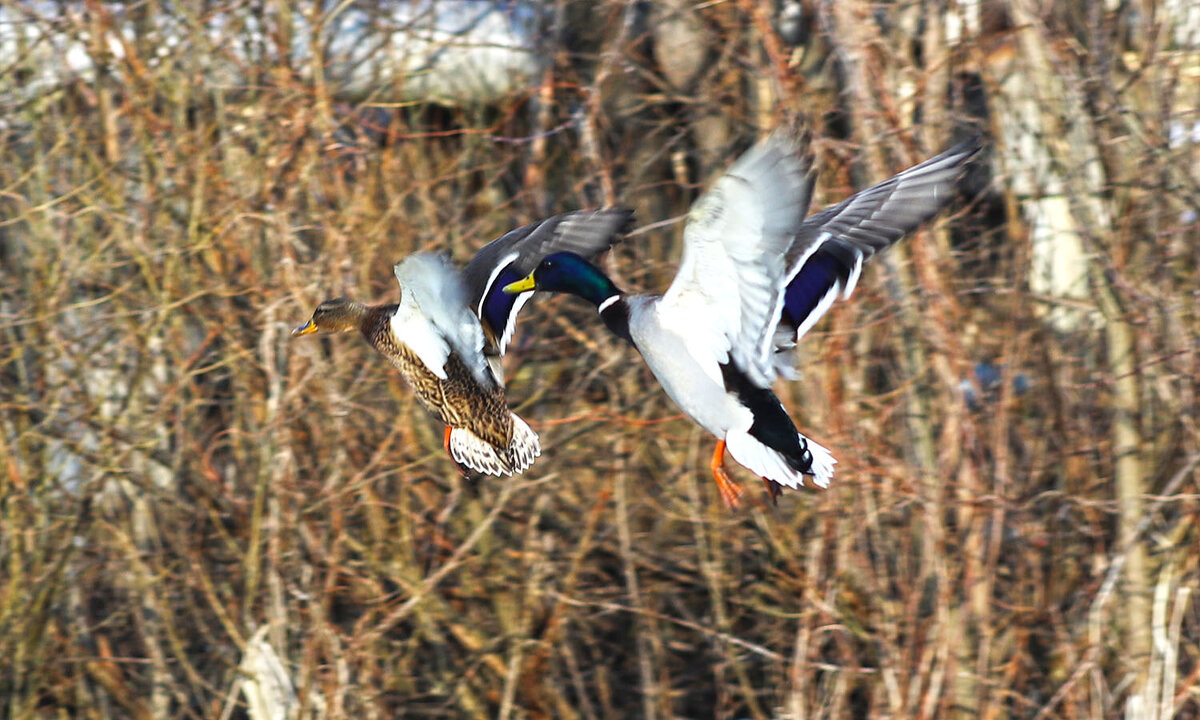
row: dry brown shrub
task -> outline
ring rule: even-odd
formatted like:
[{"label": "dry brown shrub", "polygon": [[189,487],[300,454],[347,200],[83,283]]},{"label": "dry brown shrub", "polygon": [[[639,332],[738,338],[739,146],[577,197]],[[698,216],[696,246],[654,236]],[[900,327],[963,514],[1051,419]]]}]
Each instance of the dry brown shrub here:
[{"label": "dry brown shrub", "polygon": [[[3,105],[0,182],[0,717],[249,717],[238,683],[275,662],[292,688],[273,702],[300,717],[937,717],[1194,718],[1200,715],[1197,379],[1200,375],[1198,61],[1194,47],[1177,42],[1170,8],[1088,2],[1039,18],[1020,2],[985,3],[981,26],[970,24],[971,6],[803,2],[810,42],[793,48],[771,31],[775,2],[560,2],[569,31],[545,85],[494,109],[352,107],[278,72],[235,92],[211,93],[180,65],[148,71],[109,59],[100,79]],[[817,202],[834,202],[981,129],[993,142],[973,199],[868,267],[853,302],[841,305],[801,344],[802,381],[777,388],[799,426],[840,458],[835,485],[763,503],[758,480],[737,469],[752,501],[738,513],[724,510],[706,473],[711,440],[668,401],[634,353],[606,335],[590,310],[569,298],[540,298],[527,309],[508,360],[510,403],[541,433],[544,457],[519,479],[462,480],[440,449],[440,433],[387,363],[356,337],[292,340],[288,333],[325,296],[394,299],[393,262],[416,249],[449,249],[459,261],[508,228],[554,212],[618,201],[638,207],[640,228],[605,263],[627,288],[665,288],[679,253],[679,219],[705,184],[789,108],[812,118],[822,176]],[[1082,239],[1084,290],[1059,296],[1031,290],[1034,224],[1048,196]],[[1049,163],[1026,191],[1021,141]],[[979,362],[1001,373],[993,385],[975,376]],[[664,27],[686,39],[669,55]]]}]

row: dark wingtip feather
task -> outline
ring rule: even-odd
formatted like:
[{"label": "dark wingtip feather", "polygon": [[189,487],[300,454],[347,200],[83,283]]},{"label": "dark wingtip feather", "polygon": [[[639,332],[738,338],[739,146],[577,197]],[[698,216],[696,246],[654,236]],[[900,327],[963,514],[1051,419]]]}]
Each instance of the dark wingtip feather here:
[{"label": "dark wingtip feather", "polygon": [[937,155],[933,160],[941,159],[951,161],[950,164],[965,166],[978,159],[977,156],[983,151],[987,144],[985,135],[981,133],[975,133]]}]

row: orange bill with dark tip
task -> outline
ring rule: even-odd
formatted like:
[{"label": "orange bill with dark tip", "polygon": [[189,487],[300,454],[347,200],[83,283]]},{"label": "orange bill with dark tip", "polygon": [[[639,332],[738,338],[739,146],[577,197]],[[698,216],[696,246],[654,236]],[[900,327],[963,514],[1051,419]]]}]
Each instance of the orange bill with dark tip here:
[{"label": "orange bill with dark tip", "polygon": [[304,324],[296,328],[292,331],[292,335],[296,336],[305,335],[317,332],[317,326],[311,319]]}]

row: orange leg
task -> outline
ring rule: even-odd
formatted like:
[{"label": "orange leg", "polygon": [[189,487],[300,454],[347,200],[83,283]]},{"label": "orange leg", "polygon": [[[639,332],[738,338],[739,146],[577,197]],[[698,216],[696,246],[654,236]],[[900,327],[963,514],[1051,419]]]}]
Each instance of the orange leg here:
[{"label": "orange leg", "polygon": [[723,459],[726,446],[724,439],[718,441],[710,464],[710,468],[722,498],[729,509],[736,509],[739,504],[739,498],[743,491],[740,485],[731,480],[723,467]]},{"label": "orange leg", "polygon": [[443,446],[445,451],[451,458],[456,467],[464,477],[470,477],[469,471],[456,460],[450,450],[450,442],[452,431],[451,426],[447,425],[445,429]]}]

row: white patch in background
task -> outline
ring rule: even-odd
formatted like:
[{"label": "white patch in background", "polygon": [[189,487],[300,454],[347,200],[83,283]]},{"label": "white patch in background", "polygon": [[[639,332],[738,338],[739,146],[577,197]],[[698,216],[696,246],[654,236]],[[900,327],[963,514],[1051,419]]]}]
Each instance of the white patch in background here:
[{"label": "white patch in background", "polygon": [[[149,58],[154,69],[172,62],[197,71],[208,88],[236,90],[253,82],[246,70],[286,63],[308,79],[313,75],[311,50],[315,43],[325,48],[323,72],[326,86],[338,99],[357,100],[369,96],[377,102],[416,101],[461,106],[490,104],[535,85],[547,60],[540,31],[546,12],[542,3],[523,0],[502,3],[491,0],[405,0],[387,3],[341,3],[325,0],[322,26],[314,29],[306,11],[288,14],[289,29],[271,2],[262,16],[240,8],[203,13],[198,29],[189,14],[168,11],[152,14],[146,23],[136,24],[124,3],[98,3],[112,27],[105,36],[106,52],[120,60],[124,49],[122,42],[157,48]],[[17,66],[32,72],[19,89],[27,96],[58,88],[74,80],[95,81],[97,60],[86,32],[90,25],[83,1],[21,0],[0,4],[0,69]],[[282,33],[293,37],[289,58],[277,58],[271,38]]]}]

